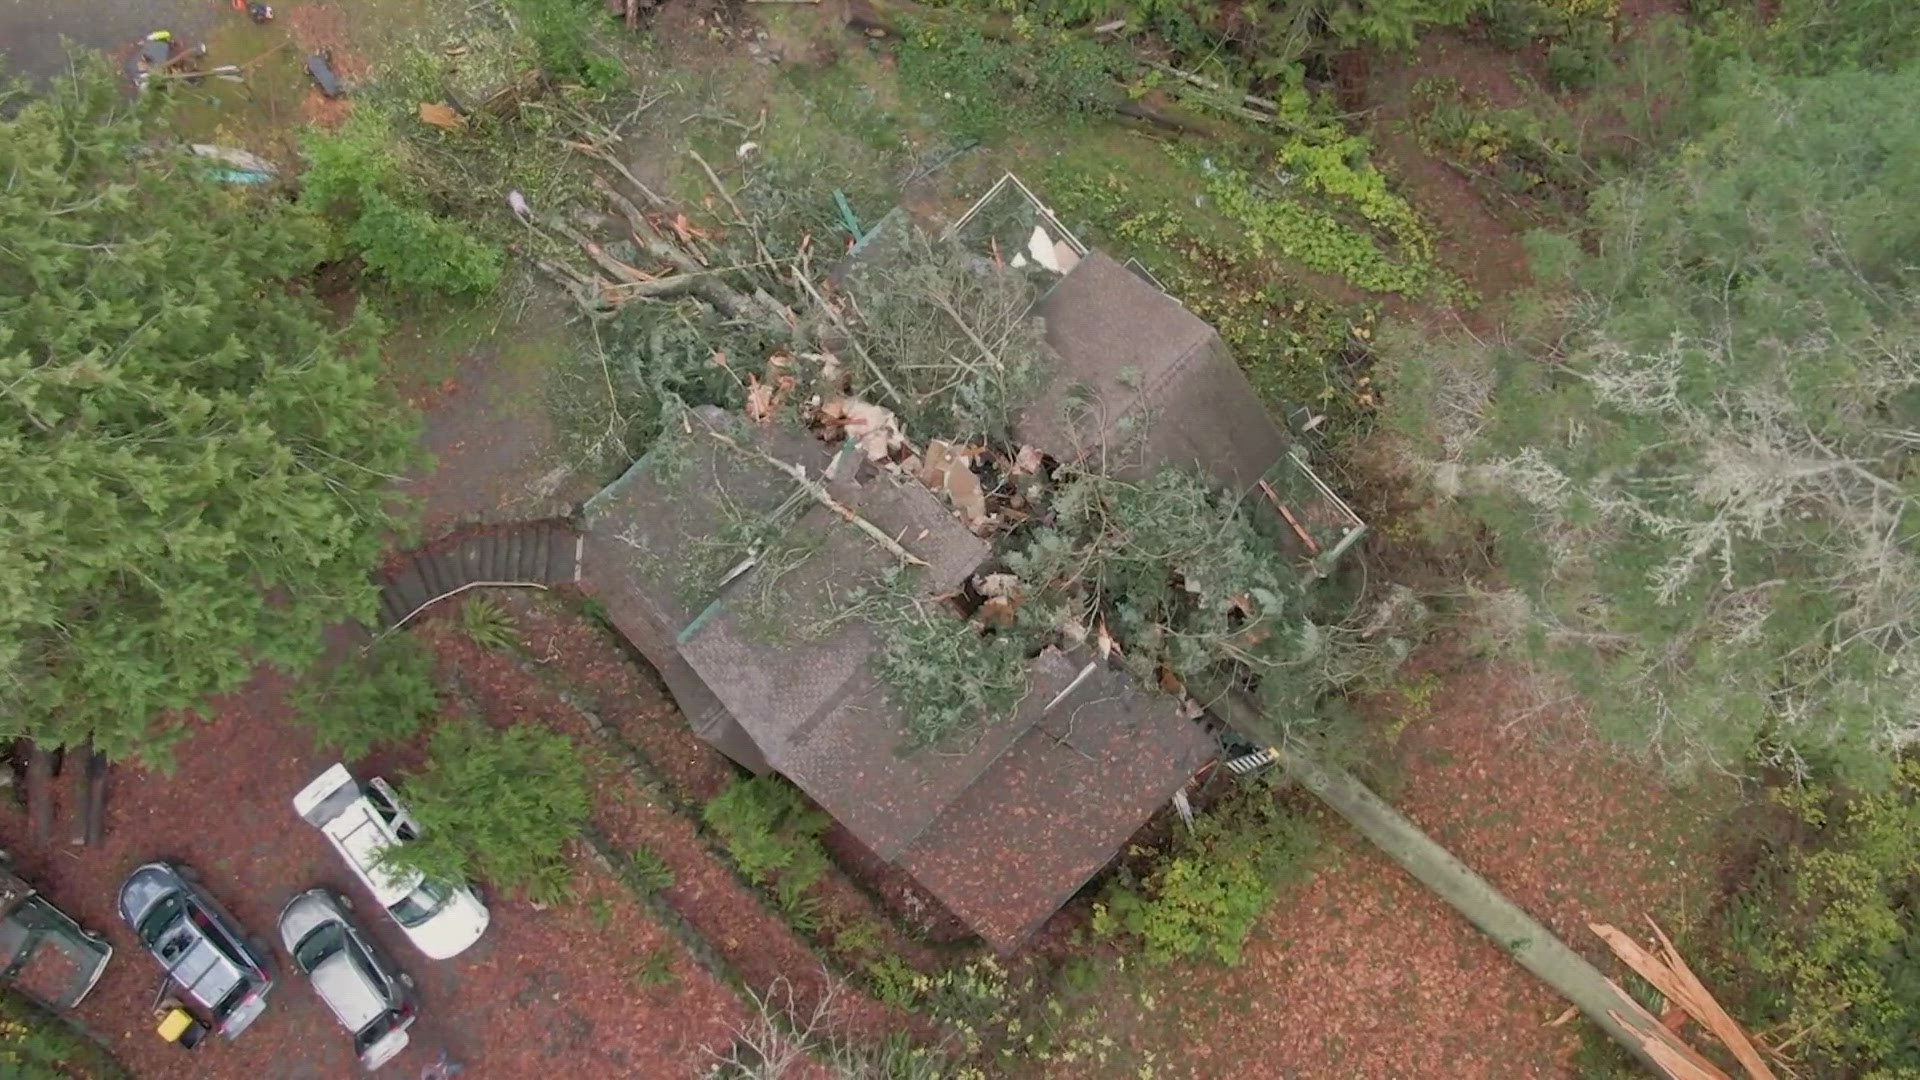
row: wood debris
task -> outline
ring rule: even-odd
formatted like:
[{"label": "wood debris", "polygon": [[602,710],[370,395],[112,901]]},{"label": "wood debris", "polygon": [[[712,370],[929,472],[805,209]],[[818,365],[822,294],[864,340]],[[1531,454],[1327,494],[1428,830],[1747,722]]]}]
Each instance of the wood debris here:
[{"label": "wood debris", "polygon": [[1775,1075],[1745,1032],[1721,1006],[1691,970],[1662,930],[1649,919],[1649,924],[1658,942],[1658,953],[1649,951],[1628,935],[1609,925],[1590,923],[1590,929],[1605,942],[1619,958],[1663,995],[1727,1047],[1752,1080],[1775,1080]]},{"label": "wood debris", "polygon": [[824,415],[831,407],[840,418],[840,426],[846,438],[855,442],[869,461],[877,462],[890,459],[894,451],[905,445],[905,437],[892,410],[857,398],[845,398],[829,403],[822,411]]},{"label": "wood debris", "polygon": [[445,104],[422,101],[418,103],[417,112],[419,119],[428,124],[447,130],[457,130],[466,127],[466,118],[454,109]]},{"label": "wood debris", "polygon": [[925,567],[928,563],[903,547],[885,531],[838,500],[818,481],[808,476],[805,467],[744,446],[718,431],[709,431],[712,438],[735,452],[761,461],[793,479],[805,493],[869,536],[874,542],[907,565]]},{"label": "wood debris", "polygon": [[975,577],[973,586],[986,598],[1017,597],[1019,590],[1019,580],[1016,575],[1009,573],[994,573]]}]

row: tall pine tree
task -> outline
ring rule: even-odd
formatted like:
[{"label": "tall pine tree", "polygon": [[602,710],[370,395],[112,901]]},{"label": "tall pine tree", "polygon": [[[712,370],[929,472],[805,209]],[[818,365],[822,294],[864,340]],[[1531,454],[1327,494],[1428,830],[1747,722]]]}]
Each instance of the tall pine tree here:
[{"label": "tall pine tree", "polygon": [[324,253],[324,229],[286,200],[216,183],[201,160],[157,145],[151,109],[126,102],[103,68],[65,80],[0,119],[0,528],[0,731],[70,744],[86,737],[114,757],[157,752],[179,728],[166,718],[240,684],[259,661],[299,667],[314,658],[325,624],[371,613],[376,598],[367,576],[394,521],[390,480],[412,452],[414,417],[378,382],[375,325],[363,316],[340,323],[305,288]]}]

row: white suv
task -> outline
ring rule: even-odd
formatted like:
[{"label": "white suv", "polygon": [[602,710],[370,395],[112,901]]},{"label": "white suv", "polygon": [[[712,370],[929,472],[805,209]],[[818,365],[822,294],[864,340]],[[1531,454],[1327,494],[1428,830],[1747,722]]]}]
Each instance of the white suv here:
[{"label": "white suv", "polygon": [[423,953],[434,959],[447,959],[463,951],[479,938],[490,922],[490,913],[470,889],[427,880],[417,871],[404,871],[379,864],[382,850],[417,836],[420,830],[384,779],[372,778],[363,787],[342,764],[335,764],[306,786],[292,801],[301,818],[320,829],[365,885]]}]

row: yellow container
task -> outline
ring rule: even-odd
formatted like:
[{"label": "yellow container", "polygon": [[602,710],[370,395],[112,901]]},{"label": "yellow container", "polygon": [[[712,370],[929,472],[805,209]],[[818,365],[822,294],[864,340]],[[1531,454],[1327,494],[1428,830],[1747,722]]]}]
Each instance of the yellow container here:
[{"label": "yellow container", "polygon": [[161,1017],[157,1030],[160,1037],[169,1042],[177,1042],[181,1037],[194,1023],[193,1017],[185,1009],[176,1007],[166,1011]]}]

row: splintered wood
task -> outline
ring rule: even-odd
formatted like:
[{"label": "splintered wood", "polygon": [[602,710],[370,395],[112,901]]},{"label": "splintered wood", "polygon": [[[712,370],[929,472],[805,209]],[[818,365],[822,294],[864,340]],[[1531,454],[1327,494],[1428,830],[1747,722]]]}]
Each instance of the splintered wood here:
[{"label": "splintered wood", "polygon": [[[1751,1080],[1775,1080],[1775,1075],[1745,1032],[1719,1004],[1686,963],[1665,933],[1651,919],[1647,920],[1658,943],[1658,953],[1650,951],[1611,925],[1590,924],[1590,929],[1601,938],[1624,963],[1726,1047]],[[1641,1033],[1647,1054],[1677,1080],[1725,1079],[1726,1075],[1687,1045],[1667,1026],[1634,1004],[1637,1017],[1615,1017]]]}]

